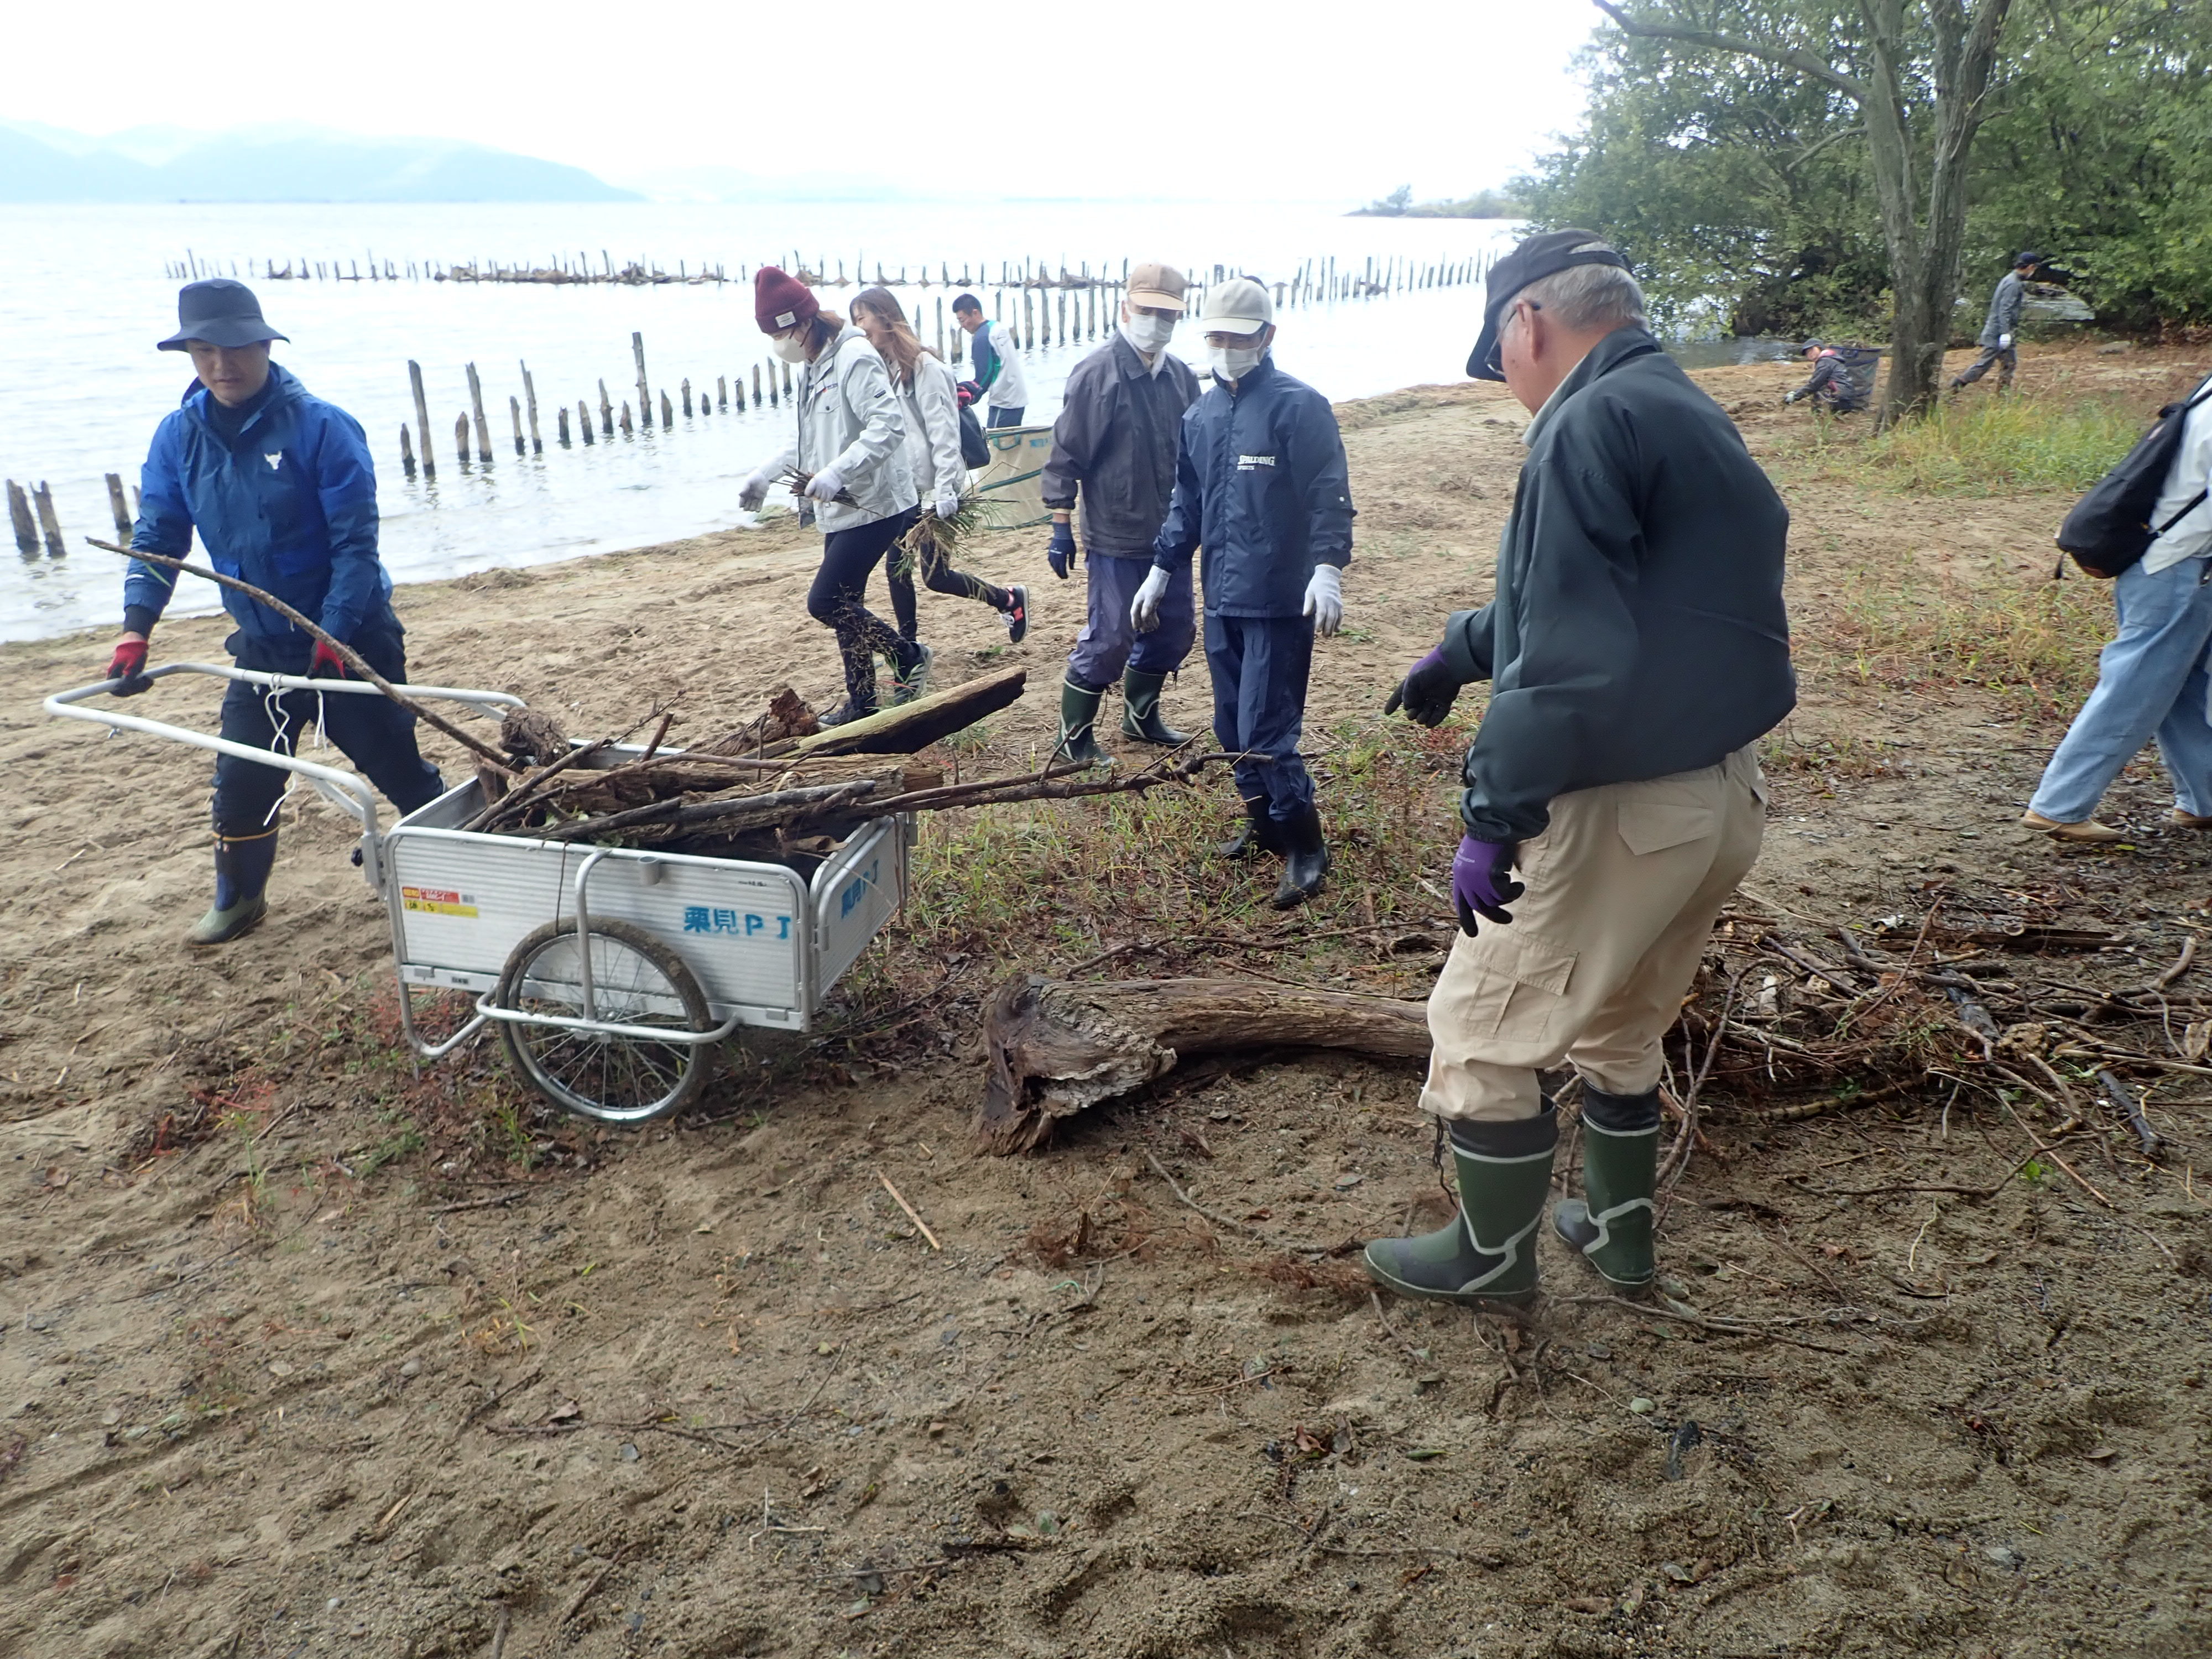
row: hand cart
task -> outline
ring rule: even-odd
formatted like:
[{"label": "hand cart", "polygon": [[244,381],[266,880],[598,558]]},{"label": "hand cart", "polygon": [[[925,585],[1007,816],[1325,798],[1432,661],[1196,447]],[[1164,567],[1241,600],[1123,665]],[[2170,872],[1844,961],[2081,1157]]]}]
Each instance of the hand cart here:
[{"label": "hand cart", "polygon": [[[462,830],[486,803],[473,775],[380,833],[377,794],[354,773],[88,702],[122,684],[112,679],[47,696],[46,713],[168,739],[298,774],[362,826],[356,860],[389,912],[403,1031],[419,1060],[437,1060],[494,1025],[514,1067],[554,1105],[605,1122],[642,1123],[696,1100],[712,1073],[711,1050],[744,1024],[805,1032],[831,988],[904,902],[911,816],[884,817],[865,823],[809,876],[780,864],[542,840]],[[258,686],[268,694],[383,695],[362,681],[282,675],[180,661],[148,670],[150,680],[191,673]],[[433,1042],[416,1031],[413,999],[418,988],[477,993],[473,1015],[451,1036]],[[417,701],[447,701],[489,719],[525,705],[507,694],[416,685],[399,688]],[[613,765],[642,750],[618,744],[583,763]]]}]

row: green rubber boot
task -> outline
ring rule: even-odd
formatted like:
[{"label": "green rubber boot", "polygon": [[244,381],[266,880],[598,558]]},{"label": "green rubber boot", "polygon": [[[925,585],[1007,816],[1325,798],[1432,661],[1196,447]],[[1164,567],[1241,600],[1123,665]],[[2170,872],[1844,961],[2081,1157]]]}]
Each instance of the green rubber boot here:
[{"label": "green rubber boot", "polygon": [[1113,758],[1097,744],[1095,726],[1104,692],[1085,689],[1069,679],[1064,679],[1060,730],[1053,757],[1055,761],[1064,760],[1084,765],[1112,765]]},{"label": "green rubber boot", "polygon": [[1366,1246],[1364,1261],[1372,1278],[1401,1295],[1470,1304],[1526,1303],[1534,1297],[1539,1280],[1534,1238],[1548,1194],[1558,1135],[1556,1116],[1548,1100],[1538,1117],[1502,1122],[1456,1121],[1449,1125],[1462,1212],[1447,1227],[1419,1237],[1373,1240]]},{"label": "green rubber boot", "polygon": [[1584,1199],[1562,1200],[1554,1212],[1554,1230],[1564,1241],[1579,1251],[1611,1287],[1632,1293],[1648,1286],[1655,1276],[1655,1188],[1661,1114],[1656,1089],[1638,1096],[1615,1096],[1594,1088],[1585,1079],[1582,1115]]},{"label": "green rubber boot", "polygon": [[1125,707],[1121,732],[1125,737],[1139,741],[1169,747],[1179,746],[1189,741],[1188,735],[1169,726],[1158,711],[1166,674],[1145,672],[1132,668],[1126,670],[1123,683]]},{"label": "green rubber boot", "polygon": [[277,830],[273,828],[234,836],[217,831],[215,847],[216,884],[214,904],[186,934],[186,943],[197,946],[210,946],[228,943],[251,930],[266,914],[265,889],[276,854]]}]

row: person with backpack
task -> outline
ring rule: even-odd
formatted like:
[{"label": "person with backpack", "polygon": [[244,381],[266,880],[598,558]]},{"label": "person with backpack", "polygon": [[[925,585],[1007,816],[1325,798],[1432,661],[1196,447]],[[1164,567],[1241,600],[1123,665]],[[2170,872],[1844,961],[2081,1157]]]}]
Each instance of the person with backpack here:
[{"label": "person with backpack", "polygon": [[[896,298],[883,287],[872,285],[854,296],[849,310],[853,320],[880,353],[904,416],[906,455],[919,492],[921,510],[944,522],[959,514],[967,476],[956,380],[950,368],[917,339]],[[909,643],[917,640],[916,568],[931,592],[981,601],[999,611],[1014,644],[1025,636],[1027,587],[1002,588],[952,568],[945,553],[936,542],[925,536],[910,562],[901,547],[893,550],[888,567],[889,586],[899,632]]]},{"label": "person with backpack", "polygon": [[2062,842],[2110,845],[2127,836],[2094,817],[2102,795],[2129,761],[2154,738],[2175,795],[2170,822],[2190,830],[2212,830],[2212,380],[2207,380],[2185,404],[2169,407],[2158,428],[2070,514],[2059,542],[2094,574],[2112,574],[2118,632],[2100,653],[2098,681],[2053,754],[2020,822]]},{"label": "person with backpack", "polygon": [[746,511],[757,511],[770,488],[796,471],[824,536],[823,557],[806,600],[810,614],[836,634],[842,663],[847,696],[842,707],[821,718],[824,726],[844,723],[877,712],[877,655],[894,664],[895,702],[921,695],[933,654],[929,647],[909,641],[866,607],[869,575],[895,543],[918,521],[917,491],[907,458],[905,420],[882,357],[860,329],[820,305],[807,285],[775,266],[756,271],[756,321],[778,357],[797,368],[795,432],[782,451],[745,480],[738,501]]},{"label": "person with backpack", "polygon": [[1028,400],[1025,378],[1012,330],[996,320],[986,321],[980,301],[972,293],[962,293],[953,302],[954,319],[969,335],[974,368],[972,397],[985,404],[988,428],[1017,428],[1022,424]]},{"label": "person with backpack", "polygon": [[1977,361],[1951,381],[1947,390],[1954,392],[1981,379],[1994,364],[1999,368],[1998,391],[2009,389],[2017,368],[2016,337],[2025,301],[2025,284],[2042,261],[2039,253],[2025,250],[2015,256],[2011,270],[1996,285],[1978,342],[1981,350]]},{"label": "person with backpack", "polygon": [[[1152,568],[1153,541],[1166,518],[1176,486],[1177,447],[1184,413],[1199,398],[1197,376],[1166,349],[1185,307],[1186,277],[1171,265],[1146,262],[1132,268],[1115,333],[1109,343],[1079,362],[1068,377],[1042,480],[1043,501],[1053,520],[1046,556],[1055,576],[1065,581],[1079,556],[1085,562],[1087,616],[1065,671],[1057,755],[1086,764],[1111,763],[1096,739],[1096,721],[1106,690],[1120,678],[1124,693],[1123,737],[1171,748],[1188,741],[1158,711],[1167,678],[1179,671],[1195,641],[1196,625],[1191,572],[1187,561],[1164,597],[1156,629],[1139,634],[1131,623],[1130,602]],[[1075,521],[1079,507],[1083,543],[1079,551]]]},{"label": "person with backpack", "polygon": [[1784,404],[1790,405],[1810,398],[1817,409],[1837,414],[1859,411],[1868,406],[1869,392],[1851,374],[1844,351],[1816,339],[1807,342],[1801,352],[1813,365],[1812,375],[1803,385],[1784,396]]}]

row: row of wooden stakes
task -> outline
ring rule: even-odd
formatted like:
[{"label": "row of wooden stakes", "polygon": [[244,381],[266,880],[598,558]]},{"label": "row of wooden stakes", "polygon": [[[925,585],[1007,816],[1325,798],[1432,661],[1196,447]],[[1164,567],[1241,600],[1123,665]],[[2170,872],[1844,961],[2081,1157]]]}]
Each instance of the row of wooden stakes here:
[{"label": "row of wooden stakes", "polygon": [[[49,485],[44,480],[28,488],[7,478],[5,489],[11,526],[19,551],[26,560],[45,556],[57,558],[65,556],[66,546]],[[128,543],[136,515],[138,491],[133,487],[127,494],[119,473],[105,475],[111,510],[119,538]]]}]

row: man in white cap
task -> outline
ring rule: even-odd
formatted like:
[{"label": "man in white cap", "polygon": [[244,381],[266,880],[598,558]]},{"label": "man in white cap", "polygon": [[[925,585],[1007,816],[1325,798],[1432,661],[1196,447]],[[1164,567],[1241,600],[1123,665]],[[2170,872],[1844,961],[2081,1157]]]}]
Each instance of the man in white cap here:
[{"label": "man in white cap", "polygon": [[1068,378],[1042,480],[1042,500],[1053,516],[1048,559],[1055,575],[1066,580],[1079,553],[1074,520],[1079,500],[1088,592],[1087,617],[1065,672],[1058,754],[1083,763],[1106,763],[1112,758],[1096,743],[1095,724],[1104,691],[1119,678],[1124,690],[1123,737],[1172,747],[1187,740],[1159,714],[1159,703],[1167,677],[1179,672],[1196,637],[1193,588],[1187,560],[1164,596],[1155,630],[1139,635],[1131,623],[1130,601],[1151,568],[1152,546],[1173,496],[1182,419],[1200,394],[1196,374],[1165,349],[1185,308],[1186,277],[1170,265],[1148,262],[1132,268],[1115,337],[1078,364]]},{"label": "man in white cap", "polygon": [[1206,647],[1214,693],[1216,740],[1244,757],[1233,769],[1248,821],[1222,856],[1247,858],[1255,848],[1282,854],[1285,868],[1272,903],[1287,910],[1316,896],[1330,863],[1310,776],[1298,755],[1315,633],[1333,637],[1342,621],[1340,573],[1351,556],[1352,517],[1346,458],[1331,404],[1317,392],[1273,365],[1273,307],[1263,285],[1240,276],[1208,290],[1202,319],[1213,386],[1183,417],[1174,498],[1153,548],[1153,568],[1132,601],[1132,623],[1141,632],[1159,625],[1164,600],[1201,545]]}]

